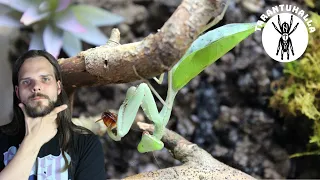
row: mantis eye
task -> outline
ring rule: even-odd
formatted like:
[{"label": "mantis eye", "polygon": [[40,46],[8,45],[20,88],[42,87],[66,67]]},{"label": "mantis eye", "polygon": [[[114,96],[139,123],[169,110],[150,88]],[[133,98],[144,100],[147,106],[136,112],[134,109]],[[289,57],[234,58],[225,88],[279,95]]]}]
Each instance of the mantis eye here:
[{"label": "mantis eye", "polygon": [[97,122],[101,120],[103,120],[104,124],[110,129],[112,130],[112,129],[116,128],[117,116],[117,115],[108,111],[107,112],[103,112],[101,116],[101,119],[97,120],[96,122]]}]

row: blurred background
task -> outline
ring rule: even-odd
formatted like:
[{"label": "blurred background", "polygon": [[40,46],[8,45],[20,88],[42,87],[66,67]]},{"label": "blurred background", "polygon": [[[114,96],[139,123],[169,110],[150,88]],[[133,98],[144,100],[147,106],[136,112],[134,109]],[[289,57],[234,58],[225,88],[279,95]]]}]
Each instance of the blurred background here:
[{"label": "blurred background", "polygon": [[[320,56],[318,48],[320,34],[319,29],[310,37],[308,49],[305,54],[309,54],[289,65],[272,60],[264,51],[261,41],[261,32],[254,33],[191,81],[177,95],[171,118],[167,127],[175,131],[207,151],[218,160],[258,178],[278,179],[283,178],[320,178],[319,137],[319,104],[320,74],[317,66]],[[3,5],[0,9],[0,39],[1,46],[0,87],[3,96],[0,96],[1,122],[6,122],[10,115],[12,91],[10,65],[19,56],[30,48],[45,48],[60,58],[72,56],[78,52],[105,43],[113,27],[119,28],[121,35],[121,44],[139,41],[151,33],[156,33],[172,14],[182,0],[87,0],[61,1],[53,5],[38,1],[34,6],[43,10],[38,16],[30,17],[24,7],[13,7],[0,0]],[[179,165],[180,161],[174,160],[166,149],[152,153],[140,154],[136,149],[141,137],[141,130],[131,130],[121,142],[114,142],[105,134],[100,137],[105,153],[105,165],[108,179],[125,177],[138,173]],[[75,95],[73,117],[97,119],[105,110],[117,110],[124,99],[126,91],[131,85],[138,85],[139,81],[126,84],[119,84],[96,87],[87,87],[78,89]],[[230,23],[256,22],[266,9],[281,4],[292,4],[309,11],[319,12],[319,1],[305,0],[236,0],[231,2],[223,20],[216,27]],[[161,86],[150,80],[152,84],[161,96],[165,98],[167,89],[166,80]],[[292,154],[301,155],[305,152],[313,152],[313,155],[290,158]],[[101,21],[88,22],[84,15],[92,19],[101,15]],[[89,29],[92,34],[79,35],[83,29]],[[316,13],[313,17],[314,23],[320,22]],[[304,110],[307,106],[314,111],[310,114]],[[46,11],[57,14],[52,18]],[[22,17],[22,24],[16,20]],[[306,98],[306,93],[313,98]],[[13,0],[18,2],[27,0]],[[139,117],[144,118],[141,112]],[[159,101],[158,108],[162,106]]]}]

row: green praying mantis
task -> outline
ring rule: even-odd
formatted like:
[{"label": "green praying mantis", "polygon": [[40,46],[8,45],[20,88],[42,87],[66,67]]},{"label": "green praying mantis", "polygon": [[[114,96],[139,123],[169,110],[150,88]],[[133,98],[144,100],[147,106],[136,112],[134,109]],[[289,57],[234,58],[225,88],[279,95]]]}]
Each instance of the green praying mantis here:
[{"label": "green praying mantis", "polygon": [[[147,118],[154,123],[154,128],[153,135],[144,130],[140,143],[138,145],[138,151],[141,153],[160,150],[164,147],[164,143],[161,140],[166,126],[169,121],[175,97],[179,90],[208,66],[224,55],[239,43],[255,31],[256,23],[239,23],[235,24],[229,24],[207,32],[196,39],[183,56],[168,72],[168,89],[166,99],[164,100],[160,97],[148,82],[142,83],[137,87],[131,87],[127,90],[126,97],[118,112],[118,116],[116,126],[116,135],[112,130],[112,128],[108,128],[107,133],[113,140],[118,141],[128,133],[134,121],[139,108],[141,106]],[[162,103],[164,105],[159,113],[152,91]],[[214,25],[222,19],[226,10],[226,5],[220,17],[210,23],[210,27]],[[159,83],[161,83],[163,79],[163,73],[159,79],[153,78]],[[137,76],[139,76],[134,67],[133,68]]]}]

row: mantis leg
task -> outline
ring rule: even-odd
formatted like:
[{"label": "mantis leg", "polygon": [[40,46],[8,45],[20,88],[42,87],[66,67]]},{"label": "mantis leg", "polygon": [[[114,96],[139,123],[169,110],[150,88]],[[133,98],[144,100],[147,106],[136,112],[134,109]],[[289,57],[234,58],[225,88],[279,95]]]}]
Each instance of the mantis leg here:
[{"label": "mantis leg", "polygon": [[[172,89],[172,74],[170,70],[168,73],[168,83],[169,85],[165,104],[164,104],[162,109],[160,113],[158,111],[155,101],[149,88],[147,87],[146,86],[145,97],[141,105],[147,117],[154,122],[154,130],[153,135],[150,135],[146,130],[143,134],[141,141],[138,146],[138,150],[140,153],[153,151],[162,149],[164,145],[161,139],[164,133],[165,127],[170,117],[174,100],[174,96],[178,93]],[[152,88],[152,86],[149,87]]]},{"label": "mantis leg", "polygon": [[114,140],[116,141],[120,141],[123,136],[127,134],[134,120],[140,105],[144,96],[144,92],[143,92],[141,87],[135,88],[137,87],[131,87],[127,90],[126,97],[118,112],[117,127],[117,134],[115,135],[112,131],[108,129],[107,132],[110,137]]},{"label": "mantis leg", "polygon": [[159,78],[158,80],[156,77],[153,77],[153,78],[158,84],[162,84],[164,76],[164,73],[162,73]]},{"label": "mantis leg", "polygon": [[[162,135],[164,130],[164,126],[165,126],[163,118],[167,118],[166,117],[159,113],[153,96],[151,91],[147,85],[148,84],[144,84],[145,88],[145,96],[142,102],[141,106],[143,110],[148,118],[149,119],[154,122],[155,129],[153,133],[153,135],[151,135],[146,131],[143,133],[142,138],[138,146],[138,151],[141,153],[153,151],[157,150],[161,150],[164,146],[163,142],[161,140]],[[165,104],[163,108],[168,109],[166,105]],[[171,107],[170,109],[169,107],[170,111],[171,113]]]},{"label": "mantis leg", "polygon": [[[178,93],[171,90],[168,90],[167,98],[165,102],[162,99],[154,89],[147,83],[142,83],[137,87],[130,87],[127,92],[125,101],[123,103],[120,107],[118,114],[117,127],[117,132],[116,136],[109,128],[107,131],[109,135],[113,140],[118,141],[129,132],[137,113],[140,106],[140,104],[148,119],[154,122],[155,129],[152,135],[145,131],[142,136],[142,138],[138,146],[138,150],[140,153],[153,151],[163,149],[164,145],[161,139],[164,133],[165,127],[170,117],[171,112],[175,94]],[[158,98],[164,105],[160,113],[157,108],[155,100],[152,94],[152,90]],[[168,76],[169,89],[171,89],[171,75],[170,70]],[[163,80],[163,73],[158,80],[157,78],[156,80],[160,84]],[[135,73],[140,77],[136,71],[135,67],[133,66]]]},{"label": "mantis leg", "polygon": [[[166,100],[166,105],[164,105],[160,113],[158,111],[155,101],[149,88],[147,86],[145,89],[145,97],[142,102],[141,106],[145,113],[148,118],[154,122],[154,130],[153,135],[150,135],[146,130],[143,134],[141,141],[138,146],[138,150],[140,153],[153,151],[162,149],[164,145],[161,139],[164,133],[165,127],[170,117],[172,109],[174,98],[177,92],[171,90],[171,88],[169,84],[169,86],[169,87]],[[168,80],[170,85],[171,81],[171,72],[169,72]]]},{"label": "mantis leg", "polygon": [[[165,102],[156,91],[149,82],[137,73],[135,66],[133,66],[133,69],[136,75],[145,81],[146,84],[150,87],[154,94],[160,101],[163,105],[167,106],[167,104]],[[163,72],[160,76],[160,78],[158,79],[155,77],[152,78],[159,84],[161,84],[163,80],[164,77],[164,73]]]},{"label": "mantis leg", "polygon": [[117,127],[117,135],[121,137],[125,136],[129,131],[138,111],[144,97],[144,82],[137,87],[137,88],[133,86],[129,88],[127,92],[125,101],[123,103],[120,107],[118,114]]},{"label": "mantis leg", "polygon": [[202,33],[218,23],[222,20],[228,7],[230,3],[230,0],[226,0],[226,2],[223,10],[221,14],[219,15],[213,20],[202,29],[199,34],[203,34]]},{"label": "mantis leg", "polygon": [[[162,119],[158,110],[154,99],[152,93],[147,84],[142,83],[137,87],[130,87],[127,92],[125,101],[120,107],[118,114],[117,127],[117,135],[111,132],[108,132],[109,136],[113,139],[117,141],[121,140],[121,137],[125,136],[129,131],[132,124],[135,118],[139,108],[141,104],[141,106],[148,119],[154,122],[156,129],[163,129],[162,124]],[[142,153],[142,152],[146,152],[158,150],[162,149],[164,145],[159,138],[144,131],[141,141],[138,146],[138,151]]]}]

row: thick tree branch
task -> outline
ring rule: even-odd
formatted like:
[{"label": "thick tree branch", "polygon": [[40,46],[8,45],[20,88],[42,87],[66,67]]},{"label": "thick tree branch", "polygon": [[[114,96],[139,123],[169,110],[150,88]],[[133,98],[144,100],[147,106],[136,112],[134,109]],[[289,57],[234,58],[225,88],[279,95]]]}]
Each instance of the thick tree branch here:
[{"label": "thick tree branch", "polygon": [[199,33],[209,21],[220,14],[224,5],[225,0],[184,0],[170,18],[156,34],[152,34],[143,39],[142,41],[133,43],[116,46],[111,46],[107,45],[94,48],[81,52],[75,57],[58,60],[63,70],[65,88],[70,92],[77,87],[131,82],[139,79],[135,74],[132,67],[135,66],[139,74],[145,78],[150,78],[169,70],[181,57],[194,40],[198,37]]},{"label": "thick tree branch", "polygon": [[[150,180],[163,179],[230,179],[234,180],[235,179],[239,180],[242,179],[249,180],[254,178],[240,171],[220,162],[212,157],[210,154],[196,145],[188,141],[184,138],[178,134],[170,130],[166,129],[165,133],[162,139],[167,149],[171,150],[172,153],[175,159],[179,160],[184,163],[183,165],[174,167],[167,168],[149,172],[141,173],[124,179],[146,179]],[[141,129],[146,130],[153,132],[153,125],[148,124],[140,122],[138,125]]]},{"label": "thick tree branch", "polygon": [[[94,48],[81,52],[75,57],[58,60],[63,70],[64,85],[70,96],[77,87],[131,82],[140,79],[135,74],[133,70],[134,65],[140,75],[145,78],[150,78],[169,70],[181,57],[210,20],[216,17],[221,13],[223,0],[184,0],[181,4],[170,18],[156,34],[151,34],[141,41],[123,45],[118,45],[119,39],[114,38],[115,31],[106,45]],[[166,130],[165,134],[162,140],[167,148],[172,152],[174,157],[184,163],[183,165],[140,174],[126,178],[128,179],[228,179],[254,179],[254,178],[240,171],[226,165],[218,161],[205,151],[172,131]],[[94,123],[97,118],[89,119],[73,119],[74,123],[88,128],[100,135],[104,134],[106,129],[102,122]],[[152,126],[140,124],[140,128],[152,131]]]},{"label": "thick tree branch", "polygon": [[[190,142],[184,138],[180,135],[170,130],[166,129],[164,135],[161,140],[164,142],[165,146],[171,153],[174,158],[182,162],[183,164],[179,166],[171,167],[154,171],[142,173],[125,178],[126,179],[140,179],[138,180],[146,179],[150,180],[167,179],[233,179],[241,180],[240,179],[250,180],[254,178],[215,159],[207,152],[196,145]],[[78,119],[72,119],[75,124],[83,126],[89,129],[98,135],[103,136],[106,132],[106,127],[102,121],[95,123],[95,121],[100,118],[96,117],[86,118],[82,117]],[[133,126],[150,132],[154,132],[154,126],[150,124],[143,123],[143,118],[137,118]]]}]

